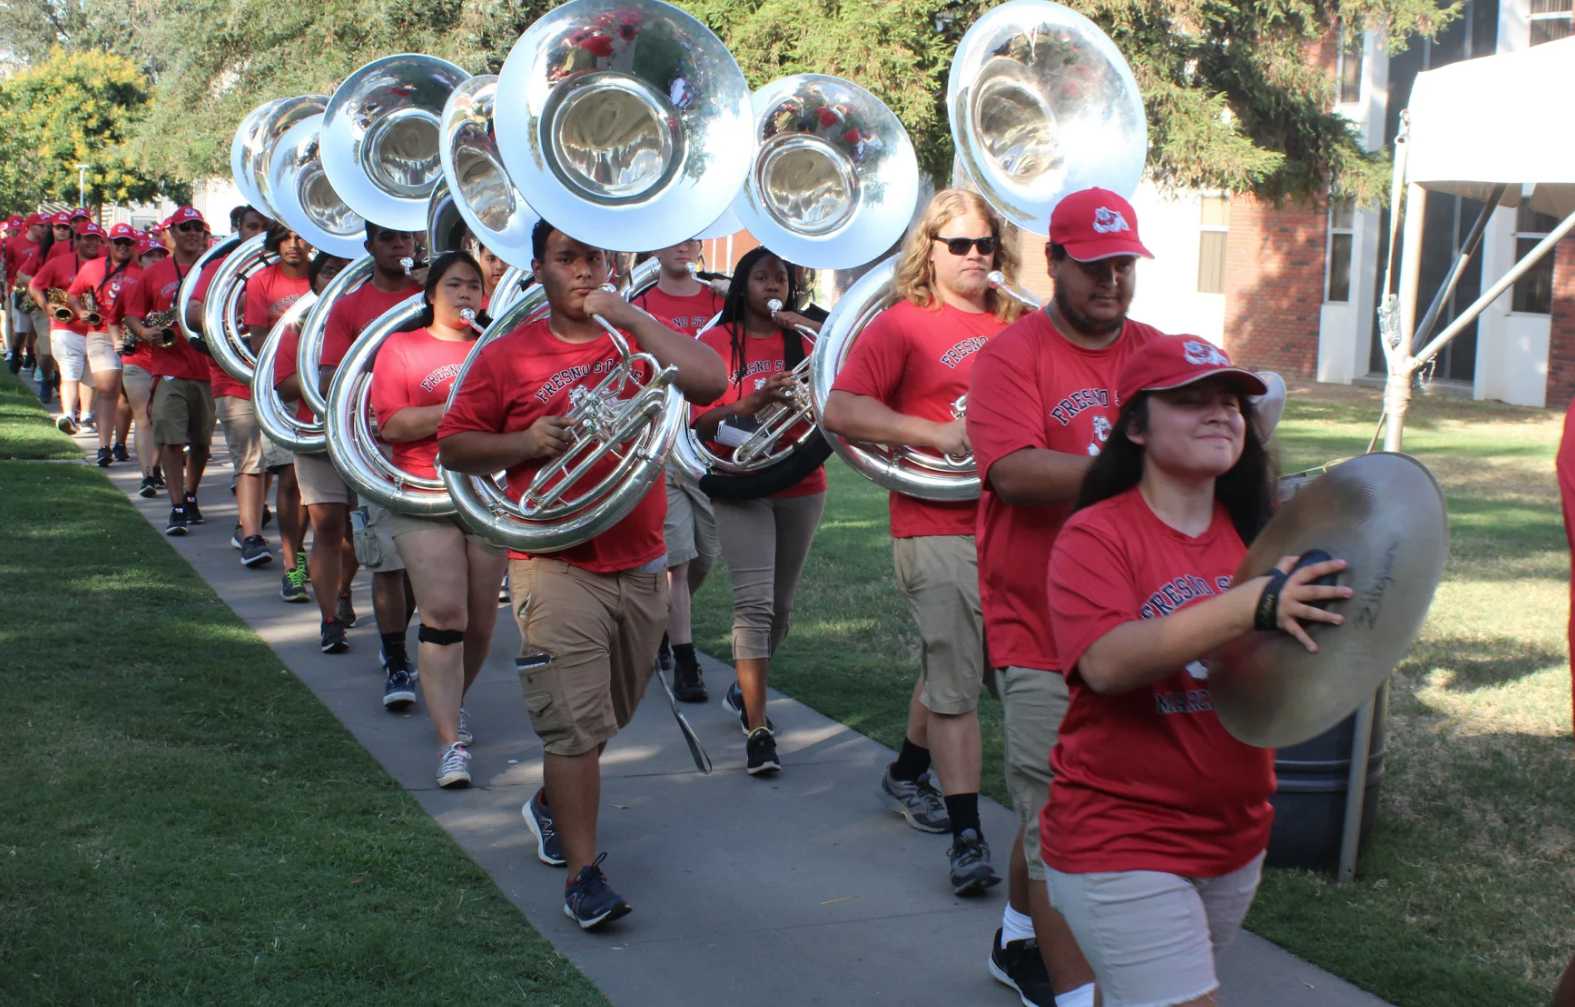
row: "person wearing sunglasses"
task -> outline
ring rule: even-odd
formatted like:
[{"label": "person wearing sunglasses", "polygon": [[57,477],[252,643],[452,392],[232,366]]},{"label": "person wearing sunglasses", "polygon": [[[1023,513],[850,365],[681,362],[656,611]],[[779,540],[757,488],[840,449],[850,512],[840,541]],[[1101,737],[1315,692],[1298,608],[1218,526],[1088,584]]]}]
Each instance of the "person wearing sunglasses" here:
[{"label": "person wearing sunglasses", "polygon": [[[951,456],[967,455],[969,446],[963,421],[953,407],[966,392],[977,353],[1019,315],[1020,304],[991,287],[987,275],[997,269],[1014,281],[1018,259],[1005,224],[979,195],[958,188],[938,191],[904,242],[893,283],[900,298],[862,332],[837,378],[826,405],[824,423],[830,431],[856,440],[912,446]],[[986,666],[975,543],[976,501],[927,501],[892,491],[888,506],[897,584],[909,603],[921,641],[919,674],[908,704],[908,726],[899,756],[883,772],[880,789],[887,804],[920,831],[952,834],[947,876],[955,895],[977,895],[999,882],[979,820],[981,738],[977,710]]]},{"label": "person wearing sunglasses", "polygon": [[67,292],[84,266],[103,255],[105,232],[94,223],[80,235],[72,234],[65,244],[68,254],[49,256],[29,282],[29,292],[38,306],[50,313],[49,339],[59,378],[61,414],[56,427],[69,434],[77,434],[84,411],[92,408],[92,392],[81,387],[86,365],[86,338],[90,328],[89,321],[78,308],[68,303],[53,303],[47,298]]}]

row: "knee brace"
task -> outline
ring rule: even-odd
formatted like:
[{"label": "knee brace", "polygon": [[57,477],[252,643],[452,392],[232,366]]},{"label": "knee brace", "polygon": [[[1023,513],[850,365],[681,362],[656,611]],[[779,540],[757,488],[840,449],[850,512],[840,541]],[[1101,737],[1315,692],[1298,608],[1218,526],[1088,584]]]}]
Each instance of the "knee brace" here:
[{"label": "knee brace", "polygon": [[464,636],[464,632],[460,630],[444,629],[435,629],[422,624],[418,631],[418,640],[423,643],[430,643],[442,646],[447,646],[462,643]]}]

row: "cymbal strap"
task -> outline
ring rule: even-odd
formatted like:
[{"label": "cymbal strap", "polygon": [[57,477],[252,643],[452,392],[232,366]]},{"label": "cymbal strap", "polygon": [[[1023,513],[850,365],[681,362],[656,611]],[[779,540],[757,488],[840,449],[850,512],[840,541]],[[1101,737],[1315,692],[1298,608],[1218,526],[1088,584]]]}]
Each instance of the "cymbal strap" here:
[{"label": "cymbal strap", "polygon": [[1254,629],[1264,631],[1275,631],[1278,627],[1277,618],[1280,593],[1289,576],[1286,572],[1274,568],[1267,572],[1268,581],[1259,597],[1254,616]]}]

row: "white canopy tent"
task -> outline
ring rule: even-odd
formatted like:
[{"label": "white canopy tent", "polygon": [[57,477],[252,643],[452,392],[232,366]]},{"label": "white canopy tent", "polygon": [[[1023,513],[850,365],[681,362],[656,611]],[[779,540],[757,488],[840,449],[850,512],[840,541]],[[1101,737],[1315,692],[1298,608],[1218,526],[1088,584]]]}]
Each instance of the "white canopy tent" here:
[{"label": "white canopy tent", "polygon": [[[1575,41],[1574,37],[1520,51],[1463,61],[1418,74],[1396,143],[1391,220],[1404,223],[1397,294],[1387,294],[1379,311],[1379,328],[1388,371],[1384,400],[1384,450],[1401,451],[1404,421],[1415,376],[1440,350],[1575,228],[1575,136],[1556,107],[1575,92]],[[1484,287],[1482,294],[1436,335],[1431,331],[1480,241],[1490,215],[1498,207],[1524,204],[1537,211],[1563,218],[1549,234],[1499,277]],[[1429,192],[1452,194],[1483,202],[1485,208],[1457,254],[1453,265],[1420,322],[1417,313],[1426,200]],[[1358,711],[1353,739],[1338,879],[1354,878],[1376,697]],[[1397,245],[1392,224],[1390,262],[1392,267]]]}]

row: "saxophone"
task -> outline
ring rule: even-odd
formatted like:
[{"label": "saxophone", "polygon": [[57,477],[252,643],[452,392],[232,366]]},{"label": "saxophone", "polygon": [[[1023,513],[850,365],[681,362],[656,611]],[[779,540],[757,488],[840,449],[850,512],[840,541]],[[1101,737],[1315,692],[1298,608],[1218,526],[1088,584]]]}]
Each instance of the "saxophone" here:
[{"label": "saxophone", "polygon": [[102,326],[102,316],[98,309],[95,292],[90,289],[84,292],[83,299],[84,309],[81,315],[82,320],[92,329],[97,330]]},{"label": "saxophone", "polygon": [[60,288],[49,288],[46,293],[46,301],[55,320],[63,322],[75,321],[76,313],[69,303],[66,291]]},{"label": "saxophone", "polygon": [[158,345],[164,348],[174,345],[176,338],[174,326],[176,318],[176,310],[174,306],[160,311],[149,312],[142,317],[141,324],[146,328],[158,330]]}]

